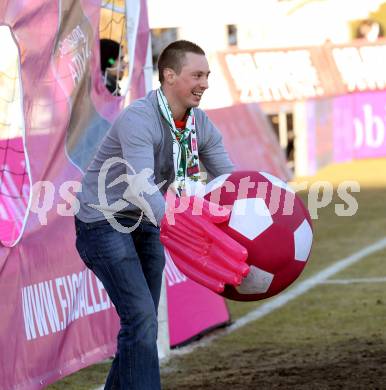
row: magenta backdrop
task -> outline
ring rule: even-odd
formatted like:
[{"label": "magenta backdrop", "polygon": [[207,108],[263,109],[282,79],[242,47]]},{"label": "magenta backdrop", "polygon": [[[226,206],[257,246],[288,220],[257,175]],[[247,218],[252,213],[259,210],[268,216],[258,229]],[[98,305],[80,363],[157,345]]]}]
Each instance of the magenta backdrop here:
[{"label": "magenta backdrop", "polygon": [[382,157],[386,156],[386,108],[385,104],[386,100],[386,92],[365,92],[339,97],[334,99],[334,137],[334,157],[335,161],[345,161],[351,159],[357,159],[377,157]]},{"label": "magenta backdrop", "polygon": [[386,157],[386,91],[372,92],[354,93],[337,97],[310,101],[305,103],[307,108],[307,127],[309,170],[310,175],[329,163],[349,161],[355,159]]}]

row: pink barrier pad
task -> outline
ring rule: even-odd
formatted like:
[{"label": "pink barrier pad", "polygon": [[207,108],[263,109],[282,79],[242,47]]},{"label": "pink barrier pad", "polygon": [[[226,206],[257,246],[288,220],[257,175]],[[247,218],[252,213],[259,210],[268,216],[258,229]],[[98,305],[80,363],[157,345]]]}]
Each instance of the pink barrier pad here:
[{"label": "pink barrier pad", "polygon": [[166,258],[165,273],[167,289],[168,317],[170,346],[173,347],[183,344],[197,337],[209,329],[216,327],[228,322],[230,318],[226,304],[223,298],[204,287],[187,278],[175,265],[166,249],[165,254]]},{"label": "pink barrier pad", "polygon": [[168,316],[169,326],[170,346],[173,347],[184,343],[188,341],[211,328],[216,327],[229,321],[229,316],[227,307],[225,301],[221,296],[217,295],[206,288],[188,279],[180,284],[172,286],[168,286],[167,294],[168,302]]},{"label": "pink barrier pad", "polygon": [[364,93],[357,93],[335,98],[333,101],[334,113],[334,134],[335,138],[334,153],[334,161],[346,161],[351,159],[374,158],[386,156],[386,128],[385,109],[384,104],[386,96],[386,92],[377,92],[371,93],[368,92]]},{"label": "pink barrier pad", "polygon": [[209,117],[219,129],[222,134],[224,144],[237,170],[251,170],[264,171],[272,174],[284,180],[289,179],[291,175],[286,165],[286,160],[276,137],[268,123],[263,113],[257,104],[239,104],[234,106],[210,110],[206,111]]},{"label": "pink barrier pad", "polygon": [[26,170],[26,164],[22,138],[17,138],[0,140],[0,218],[0,242],[5,246],[12,246],[20,235],[27,208],[29,194],[30,188],[28,174]]}]

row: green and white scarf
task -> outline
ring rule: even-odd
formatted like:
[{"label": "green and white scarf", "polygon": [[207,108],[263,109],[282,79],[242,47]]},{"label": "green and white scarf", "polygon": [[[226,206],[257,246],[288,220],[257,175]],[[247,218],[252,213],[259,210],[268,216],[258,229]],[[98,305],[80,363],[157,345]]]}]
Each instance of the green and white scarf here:
[{"label": "green and white scarf", "polygon": [[175,180],[173,184],[177,194],[180,195],[190,181],[197,182],[200,178],[200,174],[197,136],[196,132],[194,110],[191,108],[187,119],[185,129],[181,130],[177,129],[174,122],[172,113],[169,106],[166,98],[160,87],[157,91],[158,102],[162,115],[168,123],[173,139],[173,158],[175,174]]}]

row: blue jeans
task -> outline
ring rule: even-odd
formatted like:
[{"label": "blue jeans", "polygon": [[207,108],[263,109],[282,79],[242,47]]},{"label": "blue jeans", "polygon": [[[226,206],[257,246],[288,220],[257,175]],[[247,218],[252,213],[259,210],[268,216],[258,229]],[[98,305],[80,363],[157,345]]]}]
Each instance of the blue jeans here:
[{"label": "blue jeans", "polygon": [[[120,233],[111,226],[108,221],[100,221],[92,223],[84,223],[75,217],[76,235],[76,248],[87,267],[91,269],[103,284],[111,300],[114,304],[120,319],[120,329],[117,339],[117,351],[105,384],[105,389],[143,390],[157,390],[161,388],[157,346],[157,312],[160,295],[163,268],[165,263],[164,250],[159,238],[159,228],[143,221],[131,234]],[[123,218],[118,221],[124,226],[129,227],[134,225],[135,221],[127,218]]]}]

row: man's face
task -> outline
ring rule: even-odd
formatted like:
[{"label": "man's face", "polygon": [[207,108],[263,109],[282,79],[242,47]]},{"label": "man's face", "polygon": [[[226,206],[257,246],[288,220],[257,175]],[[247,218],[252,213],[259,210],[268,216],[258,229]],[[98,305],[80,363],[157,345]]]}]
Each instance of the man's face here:
[{"label": "man's face", "polygon": [[174,96],[174,99],[178,101],[180,105],[187,109],[198,106],[201,100],[202,95],[208,87],[209,65],[206,56],[188,52],[186,53],[182,63],[182,68],[180,74],[175,74],[174,82],[171,87],[171,91]]}]

